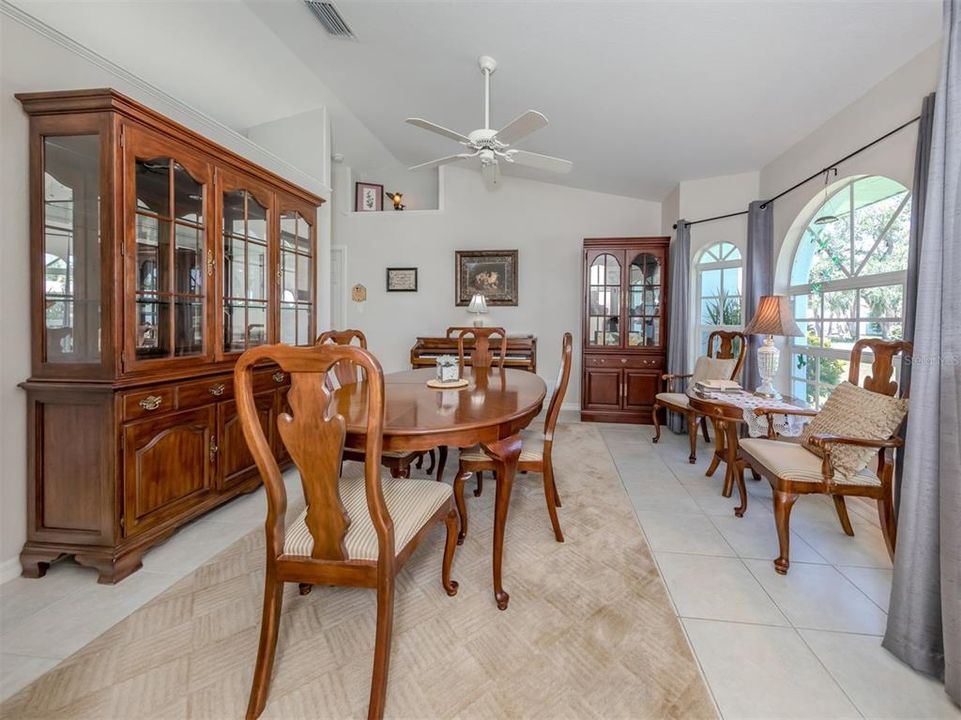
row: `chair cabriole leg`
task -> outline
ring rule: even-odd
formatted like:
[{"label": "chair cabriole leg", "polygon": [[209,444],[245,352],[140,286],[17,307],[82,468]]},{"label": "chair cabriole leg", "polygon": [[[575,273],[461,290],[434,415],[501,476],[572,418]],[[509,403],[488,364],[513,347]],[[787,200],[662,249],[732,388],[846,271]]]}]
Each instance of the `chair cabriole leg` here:
[{"label": "chair cabriole leg", "polygon": [[275,580],[272,570],[268,568],[265,582],[264,599],[259,647],[246,716],[248,720],[254,720],[261,715],[266,705],[276,648],[283,597],[283,583]]},{"label": "chair cabriole leg", "polygon": [[775,520],[779,544],[779,556],[774,562],[776,571],[780,574],[786,574],[790,565],[789,558],[790,533],[789,524],[790,514],[798,495],[795,493],[791,493],[775,489],[773,493],[773,500]]},{"label": "chair cabriole leg", "polygon": [[445,548],[442,567],[442,585],[449,596],[453,596],[457,594],[458,588],[458,582],[450,580],[451,569],[456,547],[458,543],[458,513],[452,504],[445,519],[446,533]]},{"label": "chair cabriole leg", "polygon": [[543,475],[545,498],[556,542],[565,542],[559,521],[556,508],[555,484],[553,470],[551,462],[545,462],[543,469]]},{"label": "chair cabriole leg", "polygon": [[655,431],[655,435],[652,439],[652,442],[656,444],[659,441],[661,432],[660,429],[659,414],[661,406],[655,401],[652,411],[652,419]]},{"label": "chair cabriole leg", "polygon": [[851,536],[855,535],[847,510],[844,495],[832,495],[837,514],[842,528],[846,535]]},{"label": "chair cabriole leg", "polygon": [[692,464],[696,463],[697,433],[697,416],[693,413],[687,413],[686,417],[690,451],[689,456],[689,463]]},{"label": "chair cabriole leg", "polygon": [[373,667],[368,714],[368,720],[380,720],[384,716],[390,656],[394,603],[394,578],[392,574],[379,580],[377,591],[377,615]]},{"label": "chair cabriole leg", "polygon": [[460,529],[457,539],[457,544],[463,544],[466,537],[468,526],[468,516],[464,494],[464,488],[465,482],[471,473],[465,470],[459,470],[453,482],[453,491],[457,510],[460,520]]}]

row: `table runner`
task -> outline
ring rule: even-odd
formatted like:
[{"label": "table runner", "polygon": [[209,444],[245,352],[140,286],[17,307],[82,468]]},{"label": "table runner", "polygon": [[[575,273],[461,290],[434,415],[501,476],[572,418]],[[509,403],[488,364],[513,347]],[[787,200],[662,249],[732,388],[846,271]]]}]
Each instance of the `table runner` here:
[{"label": "table runner", "polygon": [[[701,394],[705,399],[722,402],[739,407],[743,410],[743,419],[751,437],[767,437],[768,424],[766,416],[758,416],[754,414],[754,409],[759,407],[792,410],[798,409],[797,405],[762,397],[746,392],[715,392]],[[812,417],[804,416],[774,414],[772,418],[775,431],[780,435],[789,436],[798,436]]]}]

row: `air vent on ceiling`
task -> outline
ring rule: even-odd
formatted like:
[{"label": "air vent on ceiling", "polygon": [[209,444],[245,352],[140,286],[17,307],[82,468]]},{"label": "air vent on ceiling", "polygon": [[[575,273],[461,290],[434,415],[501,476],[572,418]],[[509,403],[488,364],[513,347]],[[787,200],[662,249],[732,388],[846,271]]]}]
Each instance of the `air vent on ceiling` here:
[{"label": "air vent on ceiling", "polygon": [[356,37],[333,3],[327,2],[321,2],[317,0],[304,0],[307,6],[324,27],[330,35],[340,39],[352,40],[356,40]]}]

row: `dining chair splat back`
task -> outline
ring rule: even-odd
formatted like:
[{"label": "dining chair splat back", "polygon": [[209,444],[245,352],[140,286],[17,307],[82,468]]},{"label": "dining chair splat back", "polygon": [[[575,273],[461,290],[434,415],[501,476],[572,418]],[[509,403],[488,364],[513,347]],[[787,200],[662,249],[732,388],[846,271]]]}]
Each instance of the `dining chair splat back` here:
[{"label": "dining chair splat back", "polygon": [[490,338],[496,335],[500,337],[499,355],[496,366],[503,369],[507,354],[508,338],[505,330],[501,327],[477,327],[461,329],[458,335],[458,362],[462,371],[465,365],[465,338],[472,335],[474,339],[474,345],[470,355],[472,367],[487,368],[494,366],[494,357],[490,347]]},{"label": "dining chair splat back", "polygon": [[[457,517],[448,485],[422,480],[381,480],[380,459],[384,418],[384,377],[379,362],[365,350],[352,346],[325,344],[304,349],[281,345],[260,346],[244,353],[237,362],[234,374],[241,428],[265,485],[267,499],[265,588],[260,642],[246,717],[258,718],[266,704],[276,646],[285,583],[336,585],[377,588],[377,617],[368,718],[381,718],[384,712],[392,630],[395,577],[425,534],[438,522],[446,523],[447,537],[442,565],[442,583],[449,596],[457,592],[457,584],[449,579],[456,542]],[[281,472],[261,425],[255,403],[252,372],[255,364],[273,362],[292,378],[288,397],[290,410],[277,418],[278,433],[300,474],[306,508],[295,521],[287,523],[287,493]],[[340,474],[346,428],[343,416],[330,412],[331,393],[325,380],[334,365],[347,362],[365,371],[368,392],[363,472]]]},{"label": "dining chair splat back", "polygon": [[[415,463],[419,469],[423,463],[423,455],[428,454],[430,462],[425,472],[429,475],[433,473],[436,463],[436,456],[433,450],[426,452],[387,452],[382,454],[382,462],[391,472],[394,477],[409,477],[411,464]],[[367,338],[361,330],[347,329],[341,331],[329,330],[320,334],[315,341],[316,346],[328,345],[350,346],[354,344],[362,349],[367,350]],[[356,383],[363,378],[363,371],[355,364],[342,360],[334,366],[332,374],[340,386]],[[363,460],[363,453],[350,449],[344,449],[344,459],[353,460]],[[333,389],[333,385],[328,374],[327,388]]]},{"label": "dining chair splat back", "polygon": [[[522,446],[517,468],[519,472],[542,473],[547,506],[556,540],[562,543],[564,539],[556,509],[562,506],[556,485],[552,457],[554,435],[571,374],[573,347],[573,337],[569,332],[564,334],[562,341],[562,357],[554,393],[548,407],[543,433],[526,433],[522,435]],[[468,519],[464,493],[464,483],[471,473],[476,473],[478,483],[474,495],[479,496],[482,491],[482,473],[486,471],[494,472],[495,464],[481,449],[461,453],[459,469],[454,482],[454,492],[461,523],[458,542],[462,543],[466,536]]]},{"label": "dining chair splat back", "polygon": [[[708,335],[706,361],[700,359],[694,373],[678,374],[669,373],[661,375],[662,391],[656,395],[652,413],[652,419],[655,430],[655,435],[651,442],[657,443],[660,438],[660,412],[664,409],[682,414],[687,420],[690,450],[689,463],[696,463],[697,434],[698,417],[705,441],[710,442],[706,417],[693,410],[690,406],[685,392],[679,392],[676,383],[685,379],[692,383],[698,380],[709,379],[718,379],[733,380],[737,379],[744,363],[747,344],[747,337],[743,332],[715,330]],[[695,377],[701,364],[705,362],[709,364],[711,360],[718,361],[734,361],[726,363],[726,377]]]}]

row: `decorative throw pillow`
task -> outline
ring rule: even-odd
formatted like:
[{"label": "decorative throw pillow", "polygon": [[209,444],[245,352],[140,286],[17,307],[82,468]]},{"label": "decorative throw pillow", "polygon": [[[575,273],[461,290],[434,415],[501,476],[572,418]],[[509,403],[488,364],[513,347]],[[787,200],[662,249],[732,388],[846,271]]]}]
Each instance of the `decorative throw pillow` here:
[{"label": "decorative throw pillow", "polygon": [[691,387],[697,382],[707,380],[729,380],[736,364],[736,359],[719,359],[702,356],[697,359],[690,382]]},{"label": "decorative throw pillow", "polygon": [[[825,433],[866,439],[885,440],[893,435],[905,417],[908,407],[907,399],[898,399],[868,390],[844,381],[835,388],[818,414],[803,430],[800,439],[802,446],[822,458],[823,450],[812,445],[809,440],[812,435]],[[878,450],[842,444],[833,444],[831,448],[831,457],[836,476],[843,478],[850,477],[865,467]]]}]

